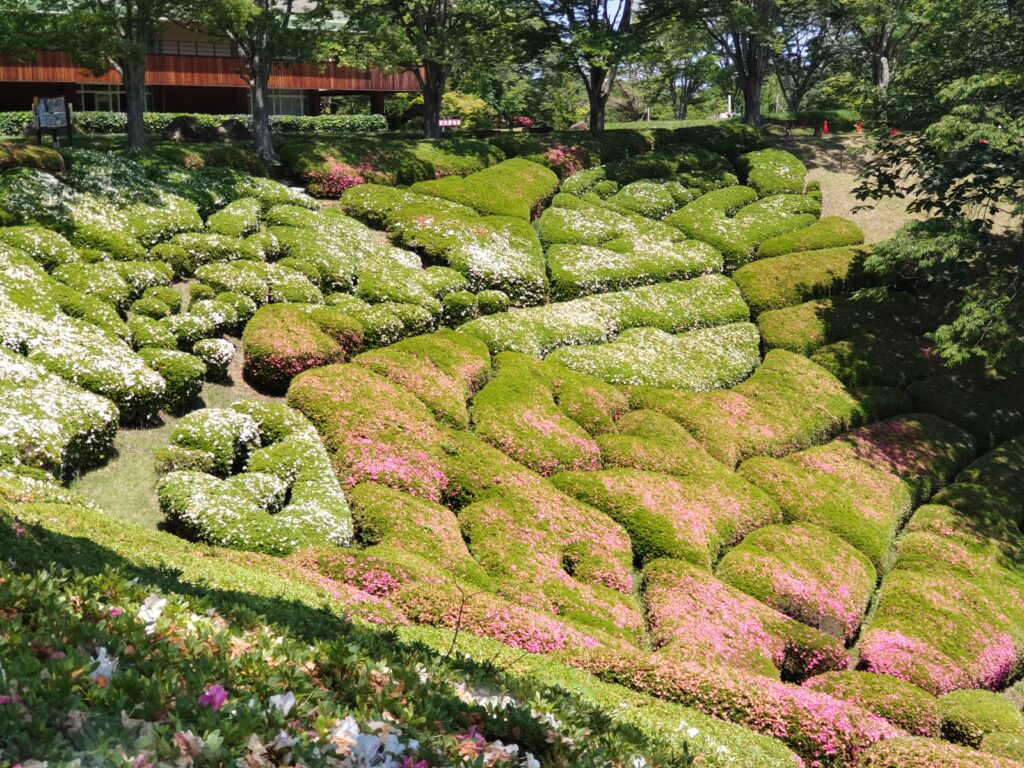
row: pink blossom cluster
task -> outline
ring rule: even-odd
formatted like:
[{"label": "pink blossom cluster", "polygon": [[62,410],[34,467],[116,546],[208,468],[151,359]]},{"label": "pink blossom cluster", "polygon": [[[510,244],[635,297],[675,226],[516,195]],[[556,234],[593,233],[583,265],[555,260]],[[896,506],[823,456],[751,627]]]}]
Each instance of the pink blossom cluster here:
[{"label": "pink blossom cluster", "polygon": [[310,191],[314,196],[333,198],[339,197],[346,189],[367,183],[367,175],[375,170],[368,162],[358,167],[332,159],[328,159],[323,168],[311,168],[306,170],[303,175]]},{"label": "pink blossom cluster", "polygon": [[557,173],[560,178],[566,178],[582,170],[585,166],[586,153],[578,147],[555,144],[544,153],[544,158],[547,164]]}]

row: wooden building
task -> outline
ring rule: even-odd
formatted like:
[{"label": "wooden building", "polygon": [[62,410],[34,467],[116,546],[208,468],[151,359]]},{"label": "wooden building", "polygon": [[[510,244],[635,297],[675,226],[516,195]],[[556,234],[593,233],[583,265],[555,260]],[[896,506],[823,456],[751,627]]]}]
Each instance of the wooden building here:
[{"label": "wooden building", "polygon": [[[240,63],[230,42],[212,38],[168,22],[147,57],[147,107],[148,111],[223,114],[240,114],[249,112],[249,88],[240,75]],[[76,66],[66,52],[43,50],[30,60],[11,60],[0,58],[0,111],[29,110],[34,97],[64,96],[78,111],[123,111],[124,106],[119,74],[112,70],[98,77]],[[414,72],[387,73],[374,68],[364,69],[336,65],[296,64],[278,63],[270,80],[272,107],[274,114],[319,114],[323,97],[342,94],[368,96],[373,113],[383,113],[385,95],[398,92],[416,92],[419,88]]]}]

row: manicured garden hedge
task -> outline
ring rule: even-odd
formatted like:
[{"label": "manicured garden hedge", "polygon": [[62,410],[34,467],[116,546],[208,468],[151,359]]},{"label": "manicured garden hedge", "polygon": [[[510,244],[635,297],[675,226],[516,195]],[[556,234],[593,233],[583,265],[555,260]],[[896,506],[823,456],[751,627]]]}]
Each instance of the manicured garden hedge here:
[{"label": "manicured garden hedge", "polygon": [[558,187],[558,179],[552,171],[540,165],[521,159],[510,159],[465,177],[453,176],[417,183],[411,188],[413,192],[442,198],[466,205],[485,215],[501,215],[529,220],[539,215],[541,209]]},{"label": "manicured garden hedge", "polygon": [[829,216],[806,227],[798,229],[761,241],[758,249],[759,257],[768,258],[796,252],[811,251],[864,244],[864,236],[859,227],[849,220],[836,216]]},{"label": "manicured garden hedge", "polygon": [[698,327],[745,321],[749,313],[733,283],[723,276],[709,275],[686,281],[665,283],[536,307],[517,309],[480,318],[463,325],[460,330],[484,340],[491,352],[515,351],[540,357],[562,346],[600,343],[610,340],[619,332],[633,328],[655,328],[668,333],[678,333]]},{"label": "manicured garden hedge", "polygon": [[781,456],[825,440],[863,421],[906,410],[908,404],[900,394],[890,398],[888,392],[870,393],[875,396],[857,398],[830,374],[804,357],[780,350],[771,350],[748,380],[728,390],[693,394],[661,389],[639,388],[629,393],[633,406],[659,411],[673,418],[694,435],[713,457],[731,467],[748,457],[760,455]]},{"label": "manicured garden hedge", "polygon": [[885,719],[894,725],[916,736],[938,738],[941,731],[942,717],[937,699],[926,691],[896,677],[859,671],[834,671],[813,677],[804,682],[804,686],[852,703]]},{"label": "manicured garden hedge", "polygon": [[674,335],[655,328],[633,328],[624,331],[612,341],[594,345],[582,344],[559,347],[548,356],[551,361],[612,384],[660,387],[697,392],[731,386],[745,379],[760,363],[760,334],[752,323],[728,323]]},{"label": "manicured garden hedge", "polygon": [[310,305],[272,304],[259,309],[246,325],[242,338],[244,350],[244,374],[255,384],[273,393],[283,394],[293,377],[305,370],[343,360],[359,349],[363,342],[363,328],[357,320],[333,308]]},{"label": "manicured garden hedge", "polygon": [[789,152],[777,149],[764,149],[742,155],[737,164],[744,177],[743,183],[755,190],[760,197],[786,193],[801,195],[804,191],[806,171],[802,162]]},{"label": "manicured garden hedge", "polygon": [[734,278],[754,314],[794,305],[811,298],[826,296],[856,284],[864,254],[855,248],[836,248],[759,260],[741,267],[734,274]]},{"label": "manicured garden hedge", "polygon": [[936,765],[945,768],[1018,768],[1018,761],[980,752],[933,739],[900,737],[879,742],[865,752],[857,764],[858,768],[931,768]]},{"label": "manicured garden hedge", "polygon": [[1004,378],[949,371],[936,374],[911,384],[907,389],[916,409],[937,414],[965,428],[977,438],[982,448],[989,448],[1024,432],[1024,408],[1019,395],[1023,385],[1019,378]]}]

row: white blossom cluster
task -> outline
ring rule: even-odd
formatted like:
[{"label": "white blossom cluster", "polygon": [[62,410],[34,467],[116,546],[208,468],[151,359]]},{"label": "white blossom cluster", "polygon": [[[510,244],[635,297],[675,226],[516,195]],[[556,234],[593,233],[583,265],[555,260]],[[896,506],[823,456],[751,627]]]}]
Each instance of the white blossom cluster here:
[{"label": "white blossom cluster", "polygon": [[110,451],[119,419],[118,410],[110,400],[76,387],[39,365],[0,347],[0,463],[22,464],[50,471],[58,477],[65,477],[81,464],[96,460]]},{"label": "white blossom cluster", "polygon": [[238,403],[229,408],[200,410],[182,419],[172,434],[172,446],[185,451],[169,455],[192,459],[197,451],[206,455],[212,470],[229,477],[223,480],[201,471],[172,471],[161,479],[157,494],[165,513],[203,541],[235,548],[282,554],[303,546],[326,543],[346,547],[352,540],[351,514],[327,453],[314,427],[301,414],[282,405]]}]

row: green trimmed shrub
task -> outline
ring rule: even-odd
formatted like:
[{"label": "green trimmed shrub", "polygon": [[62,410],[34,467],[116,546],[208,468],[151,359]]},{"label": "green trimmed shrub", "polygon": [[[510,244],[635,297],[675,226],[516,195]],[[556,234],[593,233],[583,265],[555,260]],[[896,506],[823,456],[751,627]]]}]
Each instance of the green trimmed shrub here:
[{"label": "green trimmed shrub", "polygon": [[476,295],[468,291],[457,291],[445,295],[441,303],[441,322],[450,327],[457,327],[479,316],[479,311]]},{"label": "green trimmed shrub", "polygon": [[806,170],[802,162],[789,152],[777,149],[764,149],[745,154],[740,157],[737,165],[744,177],[744,183],[754,189],[760,197],[784,193],[795,194],[802,194],[804,190]]},{"label": "green trimmed shrub", "polygon": [[215,233],[186,233],[176,235],[167,243],[171,248],[161,250],[159,254],[151,254],[151,256],[157,256],[172,266],[176,276],[191,276],[200,266],[214,262],[223,262],[252,257],[250,252],[240,246],[240,242],[235,238]]},{"label": "green trimmed shrub", "polygon": [[[684,239],[678,230],[661,222],[656,222],[634,213],[609,208],[600,204],[587,203],[576,208],[551,207],[545,210],[537,222],[537,230],[541,241],[545,247],[558,244],[569,244],[599,246],[613,241],[632,242],[647,242],[661,244],[680,241]],[[615,250],[631,250],[621,246]]]},{"label": "green trimmed shrub", "polygon": [[451,330],[442,330],[430,334],[415,336],[374,351],[363,353],[353,358],[353,363],[362,365],[408,390],[426,405],[438,420],[457,428],[467,429],[469,425],[468,400],[486,381],[490,367],[490,357],[485,345],[472,337]]},{"label": "green trimmed shrub", "polygon": [[596,246],[561,244],[549,246],[547,254],[553,300],[568,300],[591,294],[622,290],[652,283],[696,277],[701,274],[721,271],[722,256],[711,247],[698,241],[689,240],[678,243],[667,243],[653,252],[617,251]]},{"label": "green trimmed shrub", "polygon": [[564,472],[551,476],[556,487],[583,502],[602,510],[625,528],[630,537],[635,558],[641,565],[658,558],[670,557],[710,568],[724,548],[758,527],[781,520],[781,512],[767,496],[724,469],[714,474],[703,474],[684,477],[633,469]]},{"label": "green trimmed shrub", "polygon": [[545,476],[566,469],[597,469],[599,465],[599,449],[587,432],[559,408],[552,388],[538,370],[536,360],[518,353],[504,352],[495,357],[497,375],[482,388],[473,401],[473,421],[477,435],[518,462]]},{"label": "green trimmed shrub", "polygon": [[155,298],[162,302],[170,308],[173,313],[180,312],[182,305],[182,295],[176,287],[168,285],[150,286],[143,291],[142,298],[146,299],[151,298]]},{"label": "green trimmed shrub", "polygon": [[157,320],[169,316],[172,312],[170,307],[159,299],[151,296],[147,298],[140,298],[133,302],[129,308],[129,314],[151,318]]},{"label": "green trimmed shrub", "polygon": [[507,311],[511,305],[511,301],[507,294],[501,291],[495,290],[485,290],[477,293],[476,295],[478,310],[481,315],[489,315]]},{"label": "green trimmed shrub", "polygon": [[99,463],[112,453],[119,417],[118,408],[107,398],[85,391],[39,365],[0,346],[0,431],[4,436],[0,451],[0,466],[12,465],[43,470],[62,480],[70,479],[76,472],[85,470]]},{"label": "green trimmed shrub", "polygon": [[833,531],[868,556],[877,567],[882,565],[900,527],[915,504],[923,501],[952,477],[974,455],[974,442],[966,432],[939,418],[922,414],[914,414],[871,424],[824,445],[815,446],[779,459],[764,457],[750,458],[740,466],[740,474],[776,499],[788,520],[809,522]]},{"label": "green trimmed shrub", "polygon": [[145,316],[133,316],[128,319],[127,326],[129,335],[128,340],[132,348],[137,350],[146,347],[151,347],[167,349],[177,349],[177,341],[174,335],[167,327],[156,320]]},{"label": "green trimmed shrub", "polygon": [[269,392],[285,393],[292,378],[302,371],[344,360],[362,345],[363,328],[357,320],[335,309],[305,305],[271,304],[259,309],[247,323],[242,336],[244,355],[243,373],[250,381]]},{"label": "green trimmed shrub", "polygon": [[508,216],[529,220],[538,214],[543,206],[552,196],[558,187],[558,178],[552,171],[542,165],[518,158],[507,160],[465,177],[451,176],[420,182],[412,186],[412,192],[439,197],[469,206],[482,214]]},{"label": "green trimmed shrub", "polygon": [[492,352],[515,351],[541,357],[562,346],[605,343],[622,331],[634,328],[656,328],[667,333],[678,333],[700,327],[748,320],[748,309],[732,281],[720,275],[709,275],[686,281],[665,283],[552,304],[489,315],[467,323],[459,329],[484,340]]},{"label": "green trimmed shrub", "polygon": [[834,671],[810,678],[803,683],[804,687],[850,702],[887,720],[894,725],[915,736],[939,738],[942,720],[938,701],[934,696],[912,684],[895,677],[859,671]]},{"label": "green trimmed shrub", "polygon": [[988,734],[1001,733],[1024,736],[1024,715],[1005,697],[999,694],[982,690],[956,690],[939,697],[939,707],[942,717],[942,736],[949,741],[977,749]]},{"label": "green trimmed shrub", "polygon": [[715,578],[706,568],[679,560],[659,559],[648,563],[644,569],[642,591],[654,648],[660,651],[659,655],[670,659],[697,662],[713,668],[726,664],[742,680],[742,671],[777,679],[802,680],[815,674],[845,668],[849,658],[840,641],[787,617]]},{"label": "green trimmed shrub", "polygon": [[[718,460],[730,467],[749,457],[762,455],[781,456],[825,440],[863,421],[890,414],[872,410],[870,402],[861,402],[830,374],[804,357],[780,350],[770,350],[750,378],[730,390],[695,393],[643,388],[632,391],[630,397],[633,406],[662,412],[679,422]],[[894,406],[905,411],[905,402],[899,402]]]},{"label": "green trimmed shrub", "polygon": [[898,737],[876,743],[866,750],[857,764],[858,768],[931,768],[936,765],[945,768],[1019,768],[1017,761],[983,753],[932,739],[920,738]]},{"label": "green trimmed shrub", "polygon": [[122,261],[112,264],[117,272],[129,286],[132,298],[141,297],[148,288],[155,287],[169,287],[173,279],[173,271],[169,265],[158,261]]},{"label": "green trimmed shrub", "polygon": [[711,475],[723,471],[724,467],[710,456],[696,440],[674,420],[655,411],[641,409],[628,412],[616,421],[615,430],[597,435],[596,439],[601,451],[602,464],[607,468],[618,467],[662,472],[687,476],[697,474]]},{"label": "green trimmed shrub", "polygon": [[76,250],[67,239],[57,232],[38,226],[0,227],[0,241],[29,255],[45,269],[51,271],[61,265],[79,261],[80,257]]},{"label": "green trimmed shrub", "polygon": [[253,198],[240,198],[230,203],[215,214],[209,216],[206,223],[209,230],[214,233],[230,237],[243,238],[259,230],[262,207],[261,202]]},{"label": "green trimmed shrub", "polygon": [[951,372],[932,376],[912,383],[907,389],[915,409],[936,414],[970,431],[978,440],[981,448],[988,448],[1024,432],[1024,407],[1019,396],[1021,384],[1019,380]]},{"label": "green trimmed shrub", "polygon": [[69,263],[57,267],[53,272],[53,278],[80,292],[121,309],[127,308],[134,293],[132,287],[121,275],[115,263],[95,264]]},{"label": "green trimmed shrub", "polygon": [[225,339],[211,339],[198,340],[193,347],[193,354],[206,365],[206,378],[211,381],[229,381],[228,370],[236,351],[233,343]]},{"label": "green trimmed shrub", "polygon": [[870,560],[837,536],[815,525],[797,523],[789,525],[773,525],[751,532],[738,544],[726,553],[715,570],[718,578],[792,618],[847,641],[855,637],[875,587],[878,574]]},{"label": "green trimmed shrub", "polygon": [[683,205],[693,200],[698,193],[689,189],[676,181],[638,180],[625,185],[607,200],[608,205],[657,220],[662,219]]},{"label": "green trimmed shrub", "polygon": [[404,317],[393,309],[394,305],[380,304],[372,305],[349,294],[335,293],[327,296],[325,301],[328,306],[333,307],[357,320],[364,328],[364,347],[371,348],[386,346],[410,334],[404,323]]},{"label": "green trimmed shrub", "polygon": [[226,409],[204,409],[182,418],[171,433],[171,446],[212,456],[214,472],[231,476],[224,480],[210,474],[173,469],[175,458],[181,454],[171,451],[164,454],[169,472],[160,480],[157,490],[160,504],[170,523],[189,537],[232,548],[278,555],[311,546],[347,546],[352,540],[351,517],[345,497],[330,465],[328,454],[312,426],[299,414],[283,405],[258,402],[238,403]]},{"label": "green trimmed shrub", "polygon": [[864,244],[864,234],[857,225],[846,219],[835,216],[829,216],[805,227],[767,239],[760,243],[758,253],[761,258],[769,258],[797,252],[813,251]]},{"label": "green trimmed shrub", "polygon": [[140,357],[163,377],[166,383],[163,406],[167,410],[173,412],[182,412],[196,399],[202,390],[203,381],[208,371],[203,361],[197,357],[187,353],[158,347],[143,347],[138,352]]},{"label": "green trimmed shrub", "polygon": [[115,306],[90,295],[84,294],[73,288],[62,284],[54,284],[53,289],[53,296],[60,310],[70,317],[78,318],[93,324],[102,330],[122,340],[127,340],[129,333],[127,327],[118,312]]},{"label": "green trimmed shrub", "polygon": [[754,314],[795,305],[812,298],[827,296],[856,284],[859,278],[864,252],[853,248],[836,248],[759,260],[741,267],[734,273],[733,277]]},{"label": "green trimmed shrub", "polygon": [[986,735],[982,740],[980,747],[981,751],[1020,762],[1024,762],[1024,736],[1019,733],[994,732]]},{"label": "green trimmed shrub", "polygon": [[547,356],[550,361],[610,383],[669,388],[696,392],[731,386],[746,378],[760,362],[760,337],[755,325],[748,323],[731,323],[691,331],[676,335],[652,328],[636,328],[625,330],[612,341],[603,344],[563,346]]}]

